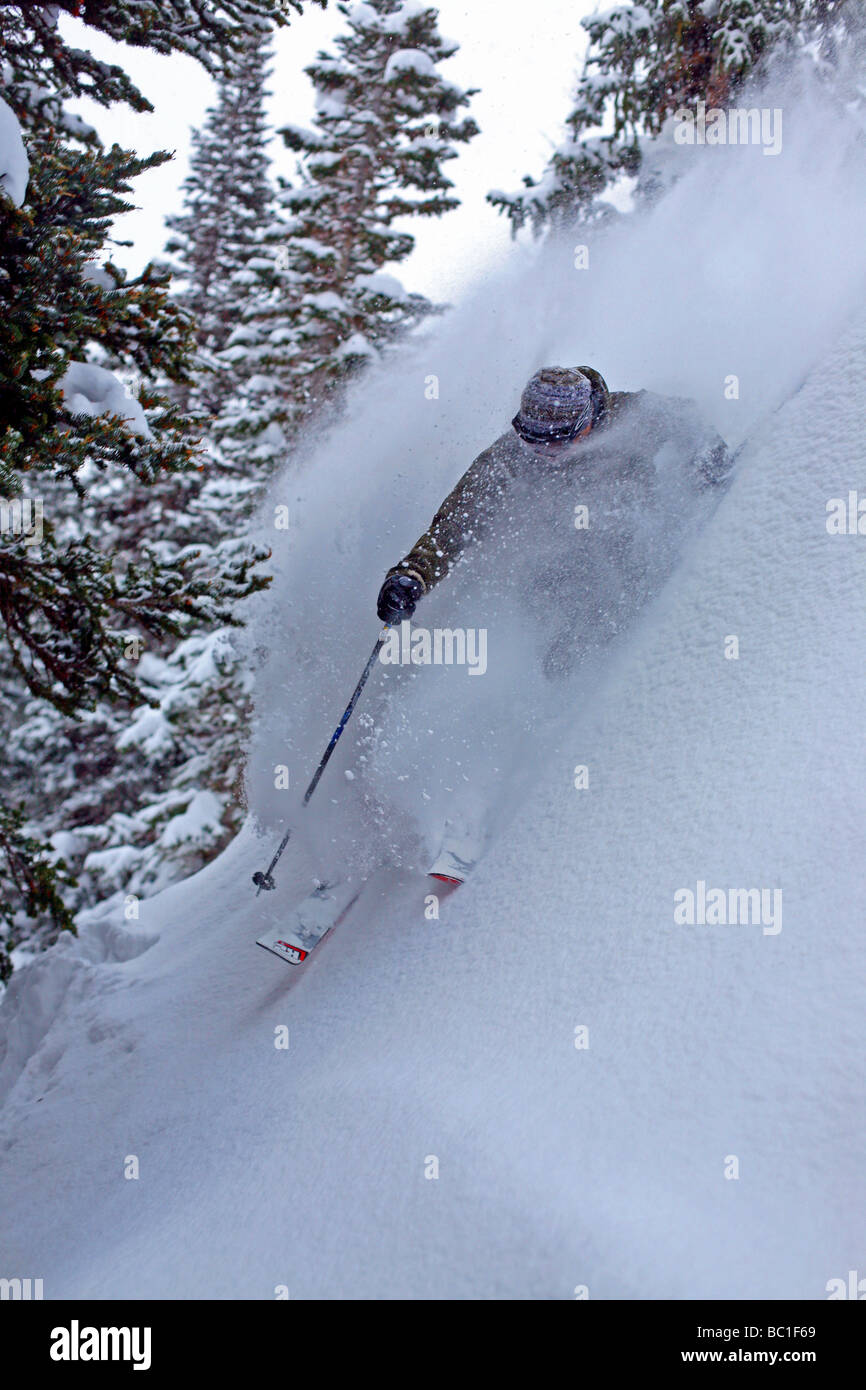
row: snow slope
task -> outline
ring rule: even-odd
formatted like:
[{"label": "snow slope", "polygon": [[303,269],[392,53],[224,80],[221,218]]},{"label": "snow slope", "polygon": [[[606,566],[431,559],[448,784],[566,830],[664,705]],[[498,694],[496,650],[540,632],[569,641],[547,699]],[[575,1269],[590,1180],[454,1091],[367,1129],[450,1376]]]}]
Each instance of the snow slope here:
[{"label": "snow slope", "polygon": [[[141,904],[140,921],[125,923],[122,902],[15,975],[0,1010],[1,1274],[44,1279],[45,1296],[270,1298],[284,1284],[294,1298],[571,1298],[584,1285],[592,1298],[825,1297],[827,1281],[864,1265],[862,864],[866,761],[862,737],[864,537],[827,533],[826,504],[860,484],[866,391],[866,319],[862,307],[865,188],[836,127],[809,114],[760,178],[738,151],[683,181],[646,224],[592,253],[595,279],[570,281],[533,263],[488,288],[357,409],[354,422],[323,445],[309,477],[284,482],[296,529],[253,640],[272,649],[258,676],[259,714],[251,793],[269,834],[257,840],[252,826],[202,874]],[[517,379],[558,358],[602,363],[615,382],[695,395],[723,428],[722,374],[739,370],[745,388],[731,436],[744,434],[816,358],[802,389],[752,433],[733,486],[656,601],[589,681],[568,686],[532,769],[535,785],[509,784],[512,806],[476,878],[427,920],[424,882],[409,865],[373,876],[348,920],[300,973],[253,946],[309,874],[311,843],[293,839],[279,870],[280,894],[254,896],[248,876],[265,862],[285,812],[269,778],[287,743],[300,787],[364,657],[375,581],[475,445],[488,442]],[[701,881],[716,889],[782,889],[782,927],[677,925],[674,894]],[[327,844],[366,778],[351,738],[320,788],[323,812],[309,823]],[[310,598],[353,580],[344,605],[322,605],[320,643],[301,641]],[[472,734],[482,732],[502,691],[458,673],[479,704],[465,711]],[[403,751],[406,780],[393,803],[411,818],[411,751]],[[442,406],[424,400],[425,367],[442,375]],[[822,258],[803,275],[803,247],[821,233]],[[575,766],[589,767],[589,788],[574,788]],[[381,743],[374,790],[390,771]]]},{"label": "snow slope", "polygon": [[[46,1296],[268,1298],[281,1283],[297,1298],[568,1298],[583,1283],[593,1298],[822,1297],[827,1280],[863,1263],[863,1146],[863,916],[858,867],[864,854],[863,637],[859,617],[866,567],[862,537],[827,535],[825,499],[848,491],[866,422],[866,324],[860,322],[743,458],[740,476],[708,530],[591,705],[577,713],[568,743],[474,882],[427,922],[418,880],[380,878],[306,972],[296,975],[250,944],[275,901],[251,897],[247,875],[264,851],[246,834],[202,874],[146,903],[132,938],[160,937],[127,963],[111,963],[134,948],[121,939],[102,963],[80,960],[75,946],[42,959],[15,979],[5,1006],[14,1049],[5,1061],[3,1266],[45,1278]],[[675,927],[673,893],[702,879],[715,886],[781,886],[785,898],[782,931],[772,936],[757,926]],[[16,1002],[31,1009],[41,986],[52,1024],[15,1081]],[[589,764],[590,789],[572,788],[574,764]],[[723,659],[723,638],[739,635],[740,660]],[[139,1157],[140,1179],[123,1180],[124,1157]],[[589,1027],[589,1049],[574,1048],[575,1026]],[[288,1051],[273,1046],[278,1026],[289,1026]],[[740,1178],[725,1180],[727,1156],[739,1158]],[[423,1176],[431,1155],[439,1159],[438,1180]],[[522,863],[529,835],[541,848]]]}]

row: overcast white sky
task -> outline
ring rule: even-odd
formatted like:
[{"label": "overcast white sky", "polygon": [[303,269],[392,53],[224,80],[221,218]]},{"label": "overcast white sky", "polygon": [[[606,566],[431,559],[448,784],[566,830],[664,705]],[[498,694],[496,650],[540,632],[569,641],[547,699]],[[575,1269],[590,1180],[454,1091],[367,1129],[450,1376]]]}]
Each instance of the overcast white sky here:
[{"label": "overcast white sky", "polygon": [[[441,68],[453,82],[482,89],[470,108],[482,131],[447,168],[463,206],[440,220],[416,219],[410,228],[417,239],[416,250],[398,271],[406,286],[440,300],[450,298],[479,267],[508,253],[508,224],[483,200],[489,188],[517,189],[524,173],[540,174],[552,147],[561,139],[587,38],[579,20],[597,7],[591,0],[439,0],[440,31],[461,44],[460,52]],[[119,220],[118,234],[135,242],[133,250],[114,252],[117,261],[135,271],[162,250],[165,238],[162,217],[178,208],[192,129],[200,123],[213,97],[213,85],[198,65],[178,55],[166,57],[112,44],[78,21],[65,19],[62,26],[71,41],[122,63],[155,107],[154,115],[139,115],[116,106],[109,111],[83,102],[78,107],[106,139],[145,153],[162,148],[177,152],[173,163],[139,178],[136,188],[140,210]],[[270,106],[271,123],[313,123],[312,85],[303,70],[320,48],[328,48],[346,23],[332,2],[326,12],[312,8],[279,35]],[[293,156],[274,141],[275,167],[291,174]]]}]

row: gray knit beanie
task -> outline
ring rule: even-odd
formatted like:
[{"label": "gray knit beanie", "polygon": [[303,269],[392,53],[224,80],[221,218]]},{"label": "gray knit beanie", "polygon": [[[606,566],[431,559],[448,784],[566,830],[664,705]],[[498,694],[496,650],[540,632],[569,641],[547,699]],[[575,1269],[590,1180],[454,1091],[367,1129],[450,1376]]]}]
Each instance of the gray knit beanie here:
[{"label": "gray knit beanie", "polygon": [[580,370],[558,367],[543,368],[531,378],[522,395],[520,409],[513,422],[515,430],[526,442],[540,442],[573,438],[593,422],[593,394],[591,381]]}]

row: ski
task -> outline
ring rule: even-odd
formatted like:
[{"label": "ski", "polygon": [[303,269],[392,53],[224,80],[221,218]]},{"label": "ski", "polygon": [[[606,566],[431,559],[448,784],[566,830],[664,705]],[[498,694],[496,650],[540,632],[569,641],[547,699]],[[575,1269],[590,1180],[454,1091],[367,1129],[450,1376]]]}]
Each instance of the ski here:
[{"label": "ski", "polygon": [[439,851],[427,875],[445,884],[459,886],[467,880],[484,851],[484,836],[474,821],[467,822],[455,815],[446,819]]},{"label": "ski", "polygon": [[321,885],[290,913],[288,923],[274,928],[258,937],[255,943],[291,965],[302,965],[318,945],[341,923],[360,894],[363,884],[333,885]]}]

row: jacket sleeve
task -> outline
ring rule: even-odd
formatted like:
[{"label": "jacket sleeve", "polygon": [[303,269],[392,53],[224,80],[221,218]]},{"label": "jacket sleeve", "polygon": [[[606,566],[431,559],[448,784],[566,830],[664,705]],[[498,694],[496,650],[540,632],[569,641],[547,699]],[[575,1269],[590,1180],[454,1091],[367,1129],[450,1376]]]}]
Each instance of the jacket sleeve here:
[{"label": "jacket sleeve", "polygon": [[733,459],[726,443],[716,431],[707,425],[694,401],[684,397],[661,397],[649,392],[637,392],[630,399],[645,401],[648,427],[645,436],[646,442],[655,448],[671,438],[679,441],[685,453],[691,456],[691,468],[699,488],[720,487],[729,480],[733,467]]},{"label": "jacket sleeve", "polygon": [[507,461],[508,450],[501,448],[505,437],[479,455],[437,511],[429,527],[403,559],[390,569],[387,576],[410,573],[420,579],[426,592],[447,574],[466,547],[486,533],[512,473]]}]

